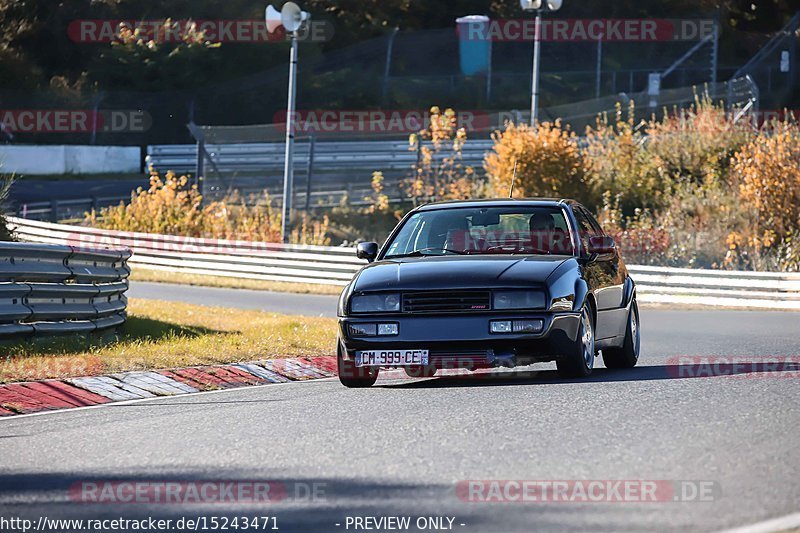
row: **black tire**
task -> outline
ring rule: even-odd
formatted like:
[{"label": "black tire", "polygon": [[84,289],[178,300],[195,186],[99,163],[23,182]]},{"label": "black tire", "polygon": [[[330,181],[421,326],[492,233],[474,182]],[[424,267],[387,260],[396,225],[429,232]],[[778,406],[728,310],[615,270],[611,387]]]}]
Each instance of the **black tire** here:
[{"label": "black tire", "polygon": [[436,375],[437,369],[435,366],[429,365],[412,365],[403,367],[404,370],[407,376],[411,378],[432,377]]},{"label": "black tire", "polygon": [[579,378],[588,377],[592,372],[596,353],[595,349],[594,326],[590,309],[587,304],[582,310],[580,323],[577,336],[574,344],[569,352],[556,361],[557,368],[559,373],[562,377],[575,378]]},{"label": "black tire", "polygon": [[343,358],[343,352],[341,342],[337,342],[337,348],[338,376],[342,385],[349,388],[364,388],[372,386],[377,380],[379,373],[379,367],[357,367],[354,361],[348,361]]},{"label": "black tire", "polygon": [[634,297],[631,307],[626,328],[626,334],[622,347],[610,348],[603,349],[603,360],[606,367],[612,369],[632,368],[637,364],[640,350],[640,327],[638,306]]}]

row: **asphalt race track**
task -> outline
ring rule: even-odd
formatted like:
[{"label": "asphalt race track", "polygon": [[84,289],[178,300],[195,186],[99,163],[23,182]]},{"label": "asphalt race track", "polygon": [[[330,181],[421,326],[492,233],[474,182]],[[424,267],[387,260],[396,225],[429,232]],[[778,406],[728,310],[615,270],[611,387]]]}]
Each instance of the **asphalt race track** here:
[{"label": "asphalt race track", "polygon": [[328,295],[292,294],[254,290],[230,289],[143,282],[131,282],[127,295],[131,298],[142,298],[184,302],[201,305],[233,307],[244,309],[272,311],[279,313],[335,317],[337,297]]},{"label": "asphalt race track", "polygon": [[148,188],[149,179],[146,175],[140,178],[110,179],[70,179],[48,180],[22,179],[13,183],[8,200],[17,205],[34,202],[47,202],[54,198],[65,200],[95,197],[125,197],[138,187]]},{"label": "asphalt race track", "polygon": [[[599,368],[588,381],[559,380],[550,364],[483,377],[448,377],[423,380],[387,379],[368,390],[345,390],[336,379],[247,388],[0,420],[0,510],[3,516],[66,518],[170,518],[274,516],[281,531],[353,531],[352,517],[409,516],[413,532],[418,517],[450,517],[453,530],[490,532],[588,529],[592,531],[721,530],[800,512],[800,387],[800,372],[784,372],[761,366],[753,373],[751,363],[800,354],[800,313],[642,309],[642,355],[639,368],[619,372]],[[666,480],[673,487],[711,487],[701,499],[685,493],[685,501],[629,502],[465,502],[457,484],[467,480]],[[285,500],[264,504],[222,504],[74,503],[74,483],[90,481],[152,481],[271,480],[288,493]],[[274,295],[249,291],[191,288],[132,283],[131,297],[153,297],[320,315],[334,314],[335,297]],[[719,366],[714,375],[698,372],[691,359],[676,356],[738,357],[739,366]],[[307,489],[316,483],[317,497],[309,497]]]}]

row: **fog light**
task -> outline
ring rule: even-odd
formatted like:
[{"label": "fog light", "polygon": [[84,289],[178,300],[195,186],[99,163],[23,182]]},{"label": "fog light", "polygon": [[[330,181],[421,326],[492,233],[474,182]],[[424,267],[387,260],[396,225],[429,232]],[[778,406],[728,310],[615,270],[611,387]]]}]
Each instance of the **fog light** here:
[{"label": "fog light", "polygon": [[537,333],[543,330],[543,319],[532,319],[530,320],[513,320],[513,332],[518,333]]},{"label": "fog light", "polygon": [[376,334],[377,325],[374,323],[364,323],[354,324],[352,323],[348,325],[349,331],[351,336],[357,337],[362,336],[375,336]]},{"label": "fog light", "polygon": [[512,321],[508,320],[502,321],[490,321],[490,333],[508,333],[512,331]]},{"label": "fog light", "polygon": [[378,325],[377,331],[379,336],[392,335],[398,335],[398,324],[394,323],[382,323]]}]

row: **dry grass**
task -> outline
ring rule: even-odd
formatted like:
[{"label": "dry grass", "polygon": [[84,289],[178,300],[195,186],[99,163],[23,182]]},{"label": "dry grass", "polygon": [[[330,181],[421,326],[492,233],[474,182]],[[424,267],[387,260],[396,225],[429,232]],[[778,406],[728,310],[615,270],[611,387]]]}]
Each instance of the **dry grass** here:
[{"label": "dry grass", "polygon": [[171,283],[198,286],[247,289],[308,294],[339,295],[342,290],[341,286],[318,284],[283,282],[204,275],[180,273],[142,268],[134,265],[130,279],[136,281]]},{"label": "dry grass", "polygon": [[[151,169],[148,189],[138,188],[132,193],[130,202],[104,207],[86,214],[86,225],[104,229],[174,235],[270,242],[281,242],[281,212],[273,207],[268,194],[256,203],[256,197],[247,199],[235,193],[219,201],[204,201],[197,185],[186,176],[179,176],[168,170],[163,177]],[[325,215],[318,220],[304,213],[293,225],[290,237],[292,243],[325,245],[330,243],[327,234],[329,221]]]},{"label": "dry grass", "polygon": [[7,382],[97,374],[121,371],[150,369],[256,360],[277,357],[331,355],[335,347],[336,319],[303,317],[271,313],[150,300],[132,299],[129,303],[129,319],[118,335],[81,337],[75,336],[23,342],[4,346],[4,356],[0,361],[0,382]]}]

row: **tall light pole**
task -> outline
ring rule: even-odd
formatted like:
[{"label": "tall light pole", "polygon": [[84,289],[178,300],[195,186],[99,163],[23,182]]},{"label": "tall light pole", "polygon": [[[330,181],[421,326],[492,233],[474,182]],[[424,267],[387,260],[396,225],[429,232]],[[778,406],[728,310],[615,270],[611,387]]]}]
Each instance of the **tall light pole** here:
[{"label": "tall light pole", "polygon": [[299,6],[292,2],[287,2],[279,13],[271,5],[266,8],[266,20],[268,31],[273,32],[281,26],[290,34],[291,41],[287,106],[284,173],[283,201],[281,234],[283,243],[289,243],[290,237],[290,223],[293,195],[293,163],[294,141],[294,126],[298,46],[298,31],[309,18],[309,14],[301,10]]},{"label": "tall light pole", "polygon": [[535,11],[534,45],[533,56],[531,86],[531,108],[530,125],[533,126],[537,123],[538,111],[539,89],[539,70],[541,38],[542,13],[546,11],[557,11],[562,6],[562,0],[520,0],[520,5],[524,11]]},{"label": "tall light pole", "polygon": [[296,31],[292,31],[291,36],[291,47],[290,54],[287,111],[285,147],[284,181],[283,194],[283,208],[281,232],[283,243],[289,243],[291,227],[290,222],[293,199],[294,123],[296,92],[296,77],[298,46]]}]

